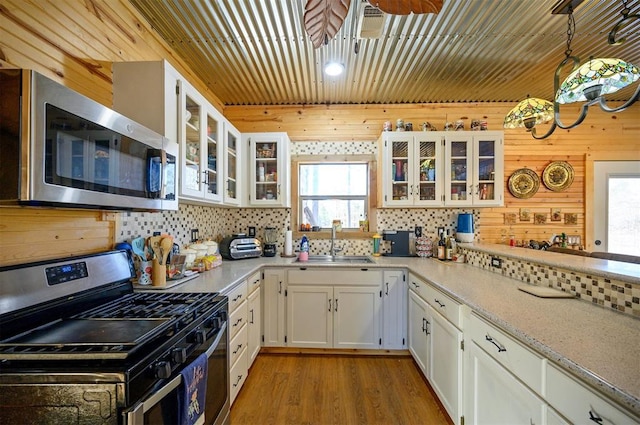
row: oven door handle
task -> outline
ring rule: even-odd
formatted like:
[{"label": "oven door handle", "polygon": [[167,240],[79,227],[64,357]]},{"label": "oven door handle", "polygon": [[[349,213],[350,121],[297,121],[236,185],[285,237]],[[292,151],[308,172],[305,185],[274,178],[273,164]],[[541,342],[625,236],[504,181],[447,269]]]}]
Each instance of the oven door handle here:
[{"label": "oven door handle", "polygon": [[207,357],[210,358],[213,353],[218,346],[223,335],[225,335],[225,331],[227,327],[227,323],[226,321],[222,322],[222,323],[214,341],[206,352]]},{"label": "oven door handle", "polygon": [[126,425],[136,425],[144,423],[144,414],[153,407],[168,394],[182,384],[182,375],[179,374],[171,380],[163,387],[145,400],[136,405],[130,410],[126,412]]}]

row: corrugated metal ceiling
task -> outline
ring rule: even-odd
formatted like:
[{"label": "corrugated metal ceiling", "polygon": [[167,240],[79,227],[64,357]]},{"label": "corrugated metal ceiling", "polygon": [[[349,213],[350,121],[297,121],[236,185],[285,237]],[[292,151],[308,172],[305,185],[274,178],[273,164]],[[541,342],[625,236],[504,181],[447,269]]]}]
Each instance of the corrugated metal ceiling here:
[{"label": "corrugated metal ceiling", "polygon": [[[315,50],[303,28],[304,0],[130,0],[133,4],[225,105],[331,104],[338,103],[411,103],[497,101],[519,101],[528,95],[550,99],[553,95],[553,74],[566,49],[567,15],[551,15],[557,0],[445,0],[443,10],[437,15],[388,16],[381,39],[356,40],[359,0],[352,0],[351,9],[338,35],[325,46]],[[640,20],[632,21],[619,33],[629,39],[623,46],[608,46],[607,39],[608,32],[621,18],[622,2],[615,0],[586,0],[575,10],[576,32],[572,44],[573,53],[585,61],[591,56],[619,57],[640,67]],[[329,60],[343,62],[347,71],[340,77],[325,77],[321,67]],[[627,89],[615,95],[615,100],[628,100],[633,90]],[[633,13],[639,13],[637,0],[628,3]],[[353,52],[356,41],[360,44],[358,53]]]}]

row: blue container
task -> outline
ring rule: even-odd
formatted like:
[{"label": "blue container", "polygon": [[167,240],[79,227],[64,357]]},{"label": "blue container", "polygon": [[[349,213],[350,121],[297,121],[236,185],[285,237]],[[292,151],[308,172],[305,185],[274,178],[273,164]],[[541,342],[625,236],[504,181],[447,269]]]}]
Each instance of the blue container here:
[{"label": "blue container", "polygon": [[474,232],[473,214],[469,213],[458,213],[457,233],[464,233],[473,234]]}]

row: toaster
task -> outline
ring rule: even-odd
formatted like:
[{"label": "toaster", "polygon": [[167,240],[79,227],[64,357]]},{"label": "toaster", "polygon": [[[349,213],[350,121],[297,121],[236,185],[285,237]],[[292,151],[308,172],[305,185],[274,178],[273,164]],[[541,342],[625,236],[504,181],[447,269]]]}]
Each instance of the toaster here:
[{"label": "toaster", "polygon": [[259,239],[247,237],[243,234],[237,234],[231,236],[225,237],[221,242],[219,246],[220,253],[223,258],[233,260],[248,258],[254,258],[262,256],[262,250],[261,243]]}]

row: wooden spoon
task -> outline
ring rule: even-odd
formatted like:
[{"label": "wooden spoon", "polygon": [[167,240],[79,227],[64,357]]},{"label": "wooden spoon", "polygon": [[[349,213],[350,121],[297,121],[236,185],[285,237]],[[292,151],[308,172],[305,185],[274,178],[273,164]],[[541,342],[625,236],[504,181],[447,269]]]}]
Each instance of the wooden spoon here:
[{"label": "wooden spoon", "polygon": [[162,253],[160,249],[161,247],[160,245],[162,238],[161,236],[152,236],[147,239],[147,244],[152,251],[153,251],[154,257],[161,265],[160,261],[162,260]]},{"label": "wooden spoon", "polygon": [[160,264],[164,264],[166,265],[168,257],[172,250],[173,246],[173,237],[169,236],[166,236],[161,239],[160,244],[161,260]]}]

